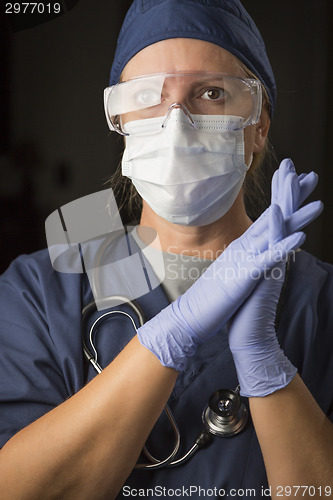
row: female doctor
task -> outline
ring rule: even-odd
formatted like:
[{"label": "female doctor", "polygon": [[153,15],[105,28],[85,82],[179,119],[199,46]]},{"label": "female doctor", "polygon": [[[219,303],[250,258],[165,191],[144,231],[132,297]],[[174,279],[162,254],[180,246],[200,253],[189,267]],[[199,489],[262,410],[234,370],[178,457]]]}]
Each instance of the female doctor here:
[{"label": "female doctor", "polygon": [[[107,116],[110,127],[125,135],[125,150],[122,168],[143,199],[138,237],[145,238],[140,228],[147,226],[157,232],[164,254],[184,255],[201,273],[207,265],[207,252],[213,261],[194,285],[181,278],[142,297],[149,319],[113,361],[96,377],[86,377],[80,347],[80,312],[91,294],[85,277],[53,271],[46,251],[17,259],[1,279],[1,410],[0,495],[2,499],[92,499],[132,496],[195,496],[201,495],[242,497],[252,489],[251,495],[319,497],[332,495],[333,433],[331,421],[333,397],[332,335],[333,317],[328,303],[332,290],[332,269],[303,252],[294,253],[304,241],[303,227],[321,212],[320,202],[300,207],[317,182],[314,174],[297,176],[291,161],[284,161],[272,180],[272,205],[254,224],[245,211],[243,181],[252,172],[265,145],[275,101],[274,79],[259,32],[239,1],[164,0],[134,1],[123,25],[111,73],[111,88],[106,91]],[[181,430],[185,451],[197,432],[204,402],[215,389],[239,386],[244,401],[249,405],[252,421],[241,435],[227,440],[219,438],[181,467],[148,471],[134,470],[141,451],[151,431],[151,448],[164,456],[168,451],[169,432],[164,421],[156,423],[168,399]],[[276,310],[281,294],[283,298],[276,334]],[[292,256],[288,273],[285,266],[286,257]]]}]

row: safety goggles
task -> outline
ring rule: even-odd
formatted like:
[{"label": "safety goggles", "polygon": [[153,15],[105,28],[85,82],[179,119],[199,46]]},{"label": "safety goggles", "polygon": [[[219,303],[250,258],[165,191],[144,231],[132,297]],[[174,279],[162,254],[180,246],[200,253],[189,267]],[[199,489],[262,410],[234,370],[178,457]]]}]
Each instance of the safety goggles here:
[{"label": "safety goggles", "polygon": [[261,83],[256,79],[231,76],[220,73],[196,72],[183,72],[179,73],[161,73],[142,76],[131,79],[106,88],[104,92],[104,104],[107,121],[110,128],[122,135],[130,135],[135,132],[127,133],[125,123],[161,117],[166,117],[165,122],[161,119],[161,129],[165,126],[168,115],[173,107],[182,107],[188,116],[192,125],[196,127],[195,116],[203,115],[231,116],[240,118],[238,130],[257,123],[261,114],[262,98]]}]

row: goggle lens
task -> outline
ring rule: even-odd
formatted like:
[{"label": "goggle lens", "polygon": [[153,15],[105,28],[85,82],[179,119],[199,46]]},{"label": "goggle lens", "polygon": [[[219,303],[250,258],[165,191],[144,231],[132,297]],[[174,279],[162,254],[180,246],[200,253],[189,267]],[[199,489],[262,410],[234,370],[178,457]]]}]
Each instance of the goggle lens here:
[{"label": "goggle lens", "polygon": [[104,101],[107,120],[111,130],[115,130],[121,134],[126,135],[123,125],[128,122],[165,116],[169,109],[175,102],[180,103],[193,115],[224,115],[240,117],[242,124],[241,128],[257,123],[260,118],[262,98],[260,81],[253,79],[236,77],[217,73],[174,73],[172,74],[155,74],[143,76],[119,83],[111,87],[106,88],[104,94]]}]

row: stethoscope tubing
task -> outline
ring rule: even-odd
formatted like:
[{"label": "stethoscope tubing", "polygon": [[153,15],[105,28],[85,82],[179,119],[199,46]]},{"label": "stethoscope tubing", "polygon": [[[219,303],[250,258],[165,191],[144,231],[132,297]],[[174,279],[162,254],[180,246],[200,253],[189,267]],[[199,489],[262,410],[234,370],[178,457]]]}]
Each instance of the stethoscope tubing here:
[{"label": "stethoscope tubing", "polygon": [[[140,326],[144,324],[146,320],[144,312],[139,304],[125,296],[119,295],[114,295],[105,298],[97,303],[94,301],[85,306],[82,312],[82,341],[84,354],[87,360],[99,375],[103,370],[98,361],[98,353],[94,343],[94,335],[99,324],[114,315],[124,315],[130,320],[134,330],[137,331],[136,323],[131,315],[127,312],[119,309],[106,312],[102,314],[94,321],[89,330],[89,342],[91,350],[87,346],[85,333],[88,321],[91,315],[99,308],[110,308],[113,304],[121,302],[130,308],[135,315]],[[197,439],[193,446],[179,459],[173,460],[180,448],[180,433],[175,419],[168,405],[165,405],[164,411],[172,428],[175,438],[174,446],[170,454],[163,460],[158,459],[151,454],[146,445],[143,448],[143,452],[150,462],[148,463],[137,463],[134,469],[145,470],[157,469],[165,467],[175,467],[184,463],[192,457],[201,447],[205,446],[211,441],[212,437],[208,431],[203,431]]]},{"label": "stethoscope tubing", "polygon": [[[112,307],[112,304],[121,302],[129,307],[135,315],[140,326],[145,323],[146,317],[141,307],[136,301],[132,300],[125,296],[119,295],[115,295],[104,298],[97,303],[94,301],[85,306],[82,312],[82,337],[83,351],[86,358],[99,375],[103,370],[98,361],[98,353],[94,343],[94,334],[99,324],[113,315],[124,315],[130,320],[134,330],[137,331],[137,326],[132,316],[125,311],[118,309],[106,312],[99,316],[93,323],[89,330],[89,343],[92,350],[88,348],[85,337],[85,332],[89,317],[99,308]],[[141,469],[154,469],[161,468],[169,464],[178,452],[180,445],[180,433],[176,422],[168,405],[166,405],[164,409],[175,436],[175,443],[172,451],[167,458],[163,460],[159,460],[152,456],[145,445],[143,451],[146,456],[150,461],[150,463],[138,463],[134,468]]]},{"label": "stethoscope tubing", "polygon": [[[104,321],[113,316],[122,315],[129,319],[136,334],[137,328],[143,326],[147,319],[145,313],[140,305],[136,300],[132,300],[126,296],[118,294],[105,297],[101,299],[96,299],[85,306],[82,311],[81,333],[82,337],[83,352],[85,357],[99,375],[104,370],[98,361],[98,353],[94,341],[94,336],[97,331],[98,326]],[[150,463],[137,463],[135,469],[145,470],[158,469],[164,467],[175,467],[181,465],[190,459],[198,450],[207,446],[212,441],[215,431],[211,429],[211,425],[204,422],[206,428],[200,433],[192,447],[180,458],[173,460],[180,449],[180,433],[175,419],[168,405],[166,405],[164,411],[169,421],[175,437],[174,446],[171,452],[165,459],[161,460],[154,457],[148,450],[146,444],[143,448],[143,452]],[[103,312],[93,323],[89,329],[89,348],[86,341],[86,335],[89,320],[96,310],[104,310],[120,305],[127,307],[134,313],[136,320],[127,311],[120,309],[114,309],[110,311]],[[96,260],[96,267],[97,271],[103,254],[111,242],[107,238],[99,250]],[[95,275],[91,285],[94,298],[101,297],[98,276]],[[235,432],[224,431],[219,434],[224,437],[235,435]],[[129,245],[128,235],[126,231],[127,244]],[[245,427],[246,421],[241,429]],[[129,248],[131,254],[130,245]]]}]

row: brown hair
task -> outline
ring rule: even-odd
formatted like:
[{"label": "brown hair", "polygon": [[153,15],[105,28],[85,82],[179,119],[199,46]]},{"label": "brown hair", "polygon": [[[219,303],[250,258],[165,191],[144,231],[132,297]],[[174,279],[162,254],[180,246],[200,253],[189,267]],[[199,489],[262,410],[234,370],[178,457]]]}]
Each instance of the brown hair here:
[{"label": "brown hair", "polygon": [[[267,137],[262,151],[253,154],[253,160],[251,166],[248,171],[243,185],[244,201],[246,211],[248,215],[254,222],[270,204],[270,188],[272,175],[275,169],[276,159],[273,147]],[[263,99],[262,107],[266,109],[269,115],[271,115],[271,105],[267,91],[263,84],[261,83]],[[251,78],[258,79],[255,74],[250,71],[243,62],[237,61],[247,78]]]}]

